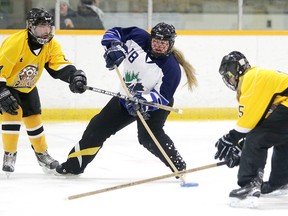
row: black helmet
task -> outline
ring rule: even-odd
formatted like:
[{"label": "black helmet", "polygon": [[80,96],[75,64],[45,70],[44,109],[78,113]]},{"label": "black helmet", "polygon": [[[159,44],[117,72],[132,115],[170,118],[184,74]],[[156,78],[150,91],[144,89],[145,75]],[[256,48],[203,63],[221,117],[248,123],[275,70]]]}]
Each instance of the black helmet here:
[{"label": "black helmet", "polygon": [[219,70],[220,75],[221,75],[223,80],[226,85],[227,86],[233,90],[236,91],[239,81],[239,77],[243,75],[245,71],[251,67],[248,61],[244,55],[241,52],[237,51],[233,51],[223,57]]},{"label": "black helmet", "polygon": [[93,4],[93,0],[81,0],[82,5],[83,4],[92,5]]},{"label": "black helmet", "polygon": [[[150,45],[149,50],[150,51],[152,56],[156,57],[160,57],[167,56],[171,53],[172,47],[174,46],[176,35],[175,27],[172,25],[167,24],[163,22],[159,23],[151,29]],[[151,47],[151,40],[154,39],[169,41],[169,47],[166,53],[154,53]]]},{"label": "black helmet", "polygon": [[[53,17],[50,13],[43,9],[35,8],[33,8],[27,13],[26,18],[26,23],[27,27],[37,43],[41,44],[45,44],[49,42],[54,36],[53,31],[54,25],[54,21]],[[49,24],[51,27],[51,32],[47,35],[38,35],[36,31],[36,27],[41,24]]]}]

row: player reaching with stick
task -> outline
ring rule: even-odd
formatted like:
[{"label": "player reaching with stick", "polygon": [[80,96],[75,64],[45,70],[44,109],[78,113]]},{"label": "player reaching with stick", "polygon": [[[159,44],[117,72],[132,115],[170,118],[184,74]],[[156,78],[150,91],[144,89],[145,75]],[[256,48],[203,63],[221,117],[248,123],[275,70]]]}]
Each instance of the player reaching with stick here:
[{"label": "player reaching with stick", "polygon": [[[227,161],[227,166],[231,168],[239,165],[238,176],[238,181],[239,189],[232,190],[229,196],[231,200],[231,206],[236,207],[256,207],[261,194],[268,194],[276,191],[288,193],[288,172],[287,168],[288,164],[288,75],[275,70],[265,69],[258,67],[251,67],[248,61],[244,55],[238,51],[234,51],[223,57],[220,67],[219,72],[222,77],[224,82],[228,87],[237,92],[237,98],[239,102],[239,119],[234,129],[229,131],[229,133],[220,138],[216,144],[217,150],[214,158]],[[271,169],[269,180],[263,183],[263,172],[266,162],[268,149],[273,147],[273,151]]]},{"label": "player reaching with stick", "polygon": [[85,73],[81,70],[77,70],[72,63],[66,60],[59,43],[53,38],[54,34],[54,21],[52,15],[43,9],[33,8],[28,13],[26,18],[27,28],[16,33],[8,37],[4,40],[0,49],[0,111],[2,114],[2,140],[5,153],[4,154],[2,170],[8,173],[14,172],[14,168],[16,160],[18,139],[22,120],[25,124],[28,136],[37,159],[40,166],[49,171],[55,169],[59,163],[48,154],[43,125],[42,125],[40,100],[36,85],[42,74],[44,67],[52,77],[63,81],[69,83],[70,90],[75,93],[83,93],[87,84]]},{"label": "player reaching with stick", "polygon": [[[107,49],[104,56],[106,63],[106,67],[113,71],[115,66],[124,65],[123,78],[131,94],[136,99],[141,99],[173,107],[174,99],[174,94],[181,80],[181,73],[180,64],[185,72],[189,89],[194,88],[197,82],[193,68],[190,63],[185,60],[183,54],[178,50],[174,48],[176,34],[174,26],[164,23],[158,23],[152,30],[150,34],[144,30],[137,27],[131,27],[125,28],[115,27],[106,31],[102,40],[102,44]],[[87,165],[92,161],[103,145],[105,140],[133,122],[137,121],[138,137],[139,143],[158,158],[173,171],[173,170],[163,155],[159,150],[147,132],[137,115],[137,110],[141,113],[153,133],[179,172],[186,169],[186,164],[173,142],[163,129],[165,123],[170,112],[165,110],[159,109],[134,102],[113,97],[100,112],[91,119],[80,141],[73,147],[68,156],[67,161],[58,166],[56,170],[60,175],[72,174],[76,175],[84,172]],[[122,87],[120,93],[127,95]]]}]

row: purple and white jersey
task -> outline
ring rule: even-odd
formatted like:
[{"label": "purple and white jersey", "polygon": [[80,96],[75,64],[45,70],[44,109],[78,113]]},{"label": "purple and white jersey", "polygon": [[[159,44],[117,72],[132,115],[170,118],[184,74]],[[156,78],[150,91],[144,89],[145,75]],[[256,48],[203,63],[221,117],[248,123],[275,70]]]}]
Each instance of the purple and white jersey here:
[{"label": "purple and white jersey", "polygon": [[[167,57],[159,58],[154,58],[149,55],[149,46],[150,34],[144,30],[137,27],[130,27],[126,28],[114,27],[114,28],[107,30],[104,35],[101,43],[105,48],[109,48],[112,41],[122,41],[128,48],[128,54],[126,58],[122,63],[123,69],[122,75],[127,86],[132,91],[136,91],[142,93],[142,97],[146,97],[147,101],[151,101],[165,105],[167,105],[172,98],[181,80],[181,70],[178,62],[172,54]],[[121,88],[120,94],[125,94],[124,88]]]}]

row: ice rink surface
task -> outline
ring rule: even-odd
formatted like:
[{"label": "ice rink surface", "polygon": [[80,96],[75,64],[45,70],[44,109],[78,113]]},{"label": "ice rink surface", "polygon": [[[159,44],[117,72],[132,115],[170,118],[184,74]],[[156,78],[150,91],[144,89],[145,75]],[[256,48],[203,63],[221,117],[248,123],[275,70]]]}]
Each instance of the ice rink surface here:
[{"label": "ice rink surface", "polygon": [[[169,174],[170,170],[159,160],[138,144],[137,137],[136,125],[132,124],[107,140],[95,159],[88,166],[81,176],[72,178],[44,174],[37,162],[28,140],[24,127],[21,128],[15,172],[8,178],[4,172],[0,170],[0,216],[17,216],[21,215],[38,216],[65,215],[69,216],[90,215],[147,216],[203,215],[244,216],[287,215],[288,209],[288,197],[276,198],[260,198],[260,203],[258,209],[240,209],[230,207],[228,196],[230,191],[237,188],[237,168],[229,169],[226,165],[193,172],[186,175],[186,182],[198,183],[199,187],[180,187],[181,181],[172,177],[146,183],[104,192],[71,200],[67,198],[71,196],[130,183]],[[165,131],[173,140],[177,148],[187,163],[187,170],[219,162],[214,159],[215,149],[214,144],[221,136],[233,128],[235,121],[168,121],[165,126]],[[45,122],[44,125],[50,154],[61,163],[65,161],[70,150],[81,137],[88,122]],[[263,180],[267,180],[270,170],[270,160],[268,159]],[[1,142],[0,159],[2,168],[3,147]]]}]

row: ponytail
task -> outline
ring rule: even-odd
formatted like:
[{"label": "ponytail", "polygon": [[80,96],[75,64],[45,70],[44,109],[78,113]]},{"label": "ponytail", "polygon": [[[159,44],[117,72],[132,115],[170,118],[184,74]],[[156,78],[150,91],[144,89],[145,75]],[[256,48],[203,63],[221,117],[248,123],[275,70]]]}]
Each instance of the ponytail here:
[{"label": "ponytail", "polygon": [[188,85],[188,89],[191,91],[196,87],[198,83],[196,78],[195,71],[194,67],[187,61],[186,60],[182,52],[174,47],[172,49],[172,53],[175,57],[178,62],[182,67],[183,68],[187,79],[187,83],[184,85]]}]

